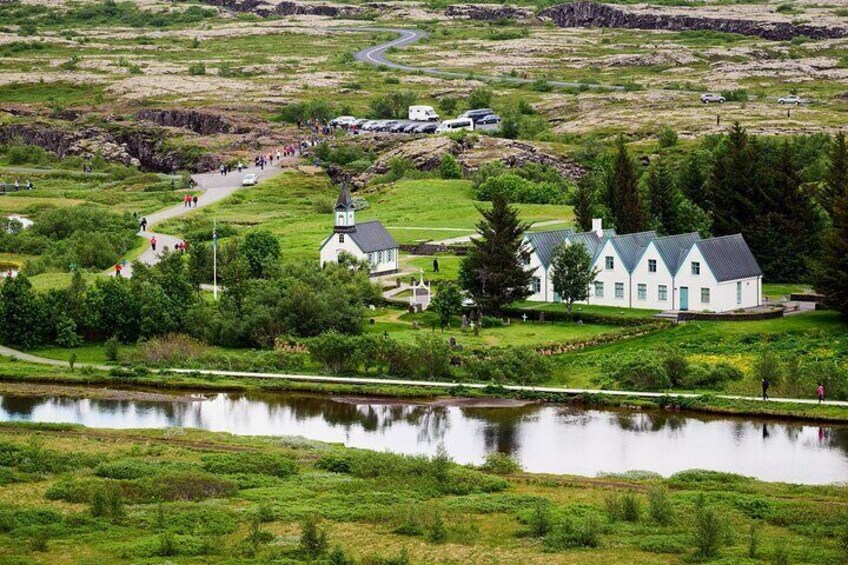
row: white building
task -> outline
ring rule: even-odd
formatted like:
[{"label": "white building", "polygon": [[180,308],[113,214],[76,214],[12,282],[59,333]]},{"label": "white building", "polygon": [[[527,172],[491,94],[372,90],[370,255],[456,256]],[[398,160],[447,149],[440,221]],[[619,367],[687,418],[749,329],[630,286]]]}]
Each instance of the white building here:
[{"label": "white building", "polygon": [[761,305],[762,273],[756,260],[740,234],[702,240],[697,233],[660,237],[653,231],[618,236],[613,230],[603,230],[600,220],[593,220],[593,231],[580,233],[569,230],[529,233],[525,237],[532,251],[528,268],[534,271],[532,301],[559,302],[559,297],[553,290],[551,276],[551,261],[554,248],[560,244],[581,244],[587,246],[598,274],[590,288],[588,304],[633,308],[722,312]]},{"label": "white building", "polygon": [[340,255],[346,253],[359,260],[369,262],[371,276],[388,274],[399,271],[399,246],[380,221],[374,220],[357,224],[355,218],[355,208],[348,187],[343,183],[334,211],[334,232],[322,242],[320,249],[320,260],[322,265],[332,262],[338,262]]}]

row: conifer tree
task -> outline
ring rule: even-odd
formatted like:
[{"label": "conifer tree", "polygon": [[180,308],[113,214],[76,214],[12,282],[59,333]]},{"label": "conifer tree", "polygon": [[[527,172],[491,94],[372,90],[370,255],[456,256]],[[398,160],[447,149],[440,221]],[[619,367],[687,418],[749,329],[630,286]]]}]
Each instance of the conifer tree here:
[{"label": "conifer tree", "polygon": [[590,174],[585,174],[578,182],[574,198],[574,207],[575,223],[580,231],[587,231],[591,230],[592,224],[592,220],[597,214],[597,188],[594,176]]},{"label": "conifer tree", "polygon": [[719,150],[712,165],[707,183],[707,208],[713,217],[713,233],[718,236],[745,232],[747,227],[752,226],[757,214],[757,202],[760,190],[759,152],[758,147],[741,125],[737,122],[732,127],[722,146]]},{"label": "conifer tree", "polygon": [[848,190],[848,143],[844,132],[840,131],[832,140],[828,165],[824,179],[824,183],[819,194],[819,201],[822,206],[832,217],[834,213],[835,204],[839,197]]},{"label": "conifer tree", "polygon": [[480,211],[483,218],[477,225],[478,236],[472,239],[468,253],[462,262],[459,279],[462,286],[476,302],[479,311],[494,313],[512,302],[526,298],[532,293],[530,287],[532,273],[525,268],[530,256],[530,251],[522,238],[530,225],[520,222],[517,210],[509,204],[505,195],[496,191],[492,196],[492,208]]},{"label": "conifer tree", "polygon": [[652,225],[662,234],[667,235],[678,233],[680,227],[679,214],[682,198],[674,183],[671,173],[665,161],[661,160],[652,166],[648,173],[647,183],[649,207]]},{"label": "conifer tree", "polygon": [[608,203],[618,233],[623,234],[644,231],[648,225],[647,216],[641,194],[638,187],[638,177],[635,164],[624,143],[624,139],[620,136],[617,142],[616,153],[613,162],[606,175],[606,187]]},{"label": "conifer tree", "polygon": [[829,305],[843,313],[848,315],[848,188],[835,199],[832,216],[832,226],[825,235],[822,258],[815,287],[820,292],[826,296]]}]

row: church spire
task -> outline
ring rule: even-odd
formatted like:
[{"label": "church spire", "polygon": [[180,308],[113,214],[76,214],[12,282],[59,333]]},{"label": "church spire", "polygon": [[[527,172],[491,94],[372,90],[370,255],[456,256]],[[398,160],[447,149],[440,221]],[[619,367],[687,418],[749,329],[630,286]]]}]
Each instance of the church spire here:
[{"label": "church spire", "polygon": [[334,209],[335,227],[335,232],[349,232],[355,230],[355,210],[351,195],[345,182],[342,182],[339,196]]}]

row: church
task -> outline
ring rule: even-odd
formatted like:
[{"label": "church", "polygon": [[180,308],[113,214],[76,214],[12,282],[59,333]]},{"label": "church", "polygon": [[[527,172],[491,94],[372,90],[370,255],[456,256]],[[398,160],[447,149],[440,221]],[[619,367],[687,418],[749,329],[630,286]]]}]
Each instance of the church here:
[{"label": "church", "polygon": [[399,246],[380,221],[374,220],[356,224],[355,209],[351,195],[346,184],[342,183],[340,193],[334,209],[334,229],[332,234],[322,242],[320,249],[320,260],[322,265],[332,262],[338,262],[340,255],[346,253],[361,261],[367,261],[371,276],[376,276],[394,273],[399,270]]}]

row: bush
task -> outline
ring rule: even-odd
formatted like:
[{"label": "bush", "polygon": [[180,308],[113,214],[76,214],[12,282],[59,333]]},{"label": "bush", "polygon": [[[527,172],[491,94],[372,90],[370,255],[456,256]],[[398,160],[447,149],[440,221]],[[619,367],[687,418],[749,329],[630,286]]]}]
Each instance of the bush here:
[{"label": "bush", "polygon": [[564,204],[564,193],[558,185],[550,182],[536,182],[510,172],[496,176],[490,177],[476,188],[475,199],[483,201],[491,200],[493,193],[498,192],[505,194],[510,202],[517,203],[542,204]]},{"label": "bush", "polygon": [[553,530],[554,524],[549,504],[545,501],[538,501],[534,507],[529,521],[530,533],[533,537],[542,538],[546,536]]},{"label": "bush", "polygon": [[566,518],[554,528],[552,532],[544,538],[545,549],[556,551],[582,547],[589,548],[596,548],[600,546],[600,534],[602,530],[601,520],[594,514],[589,514],[579,520],[571,518]]},{"label": "bush", "polygon": [[467,99],[467,104],[470,109],[486,108],[491,106],[493,94],[491,90],[484,86],[478,86],[472,90]]},{"label": "bush", "polygon": [[4,533],[13,531],[19,528],[28,528],[34,526],[44,526],[61,522],[62,518],[61,514],[49,508],[26,508],[6,506],[0,506],[0,532]]},{"label": "bush", "polygon": [[492,350],[480,356],[469,356],[465,358],[463,368],[468,378],[478,381],[505,384],[518,384],[528,386],[547,381],[552,373],[552,362],[549,357],[541,355],[531,349],[524,347],[513,347],[504,349]]},{"label": "bush", "polygon": [[452,467],[447,472],[446,481],[440,486],[445,494],[466,495],[474,493],[488,493],[499,492],[507,489],[510,485],[505,479],[463,467]]},{"label": "bush", "polygon": [[492,452],[487,455],[484,464],[479,468],[485,472],[500,475],[506,475],[520,472],[522,468],[516,458],[510,455],[498,452]]},{"label": "bush", "polygon": [[105,478],[124,480],[131,480],[154,475],[161,471],[161,468],[153,464],[136,460],[126,459],[109,462],[104,462],[99,464],[94,471],[97,476]]},{"label": "bush", "polygon": [[311,559],[317,559],[326,553],[327,547],[327,541],[326,532],[319,528],[317,518],[312,515],[301,524],[300,551]]},{"label": "bush", "polygon": [[90,508],[90,512],[93,517],[102,517],[117,521],[121,520],[125,515],[123,496],[118,485],[106,483],[101,485],[93,492]]},{"label": "bush", "polygon": [[642,511],[642,505],[640,500],[634,492],[626,492],[621,498],[621,517],[624,521],[631,522],[640,522]]},{"label": "bush", "polygon": [[672,554],[683,553],[686,549],[686,539],[682,536],[649,535],[647,536],[642,536],[639,542],[639,549],[646,552],[655,553],[668,553]]},{"label": "bush", "polygon": [[205,64],[201,62],[191,64],[188,68],[188,74],[192,76],[206,75],[206,69]]},{"label": "bush", "polygon": [[146,502],[159,501],[197,501],[209,498],[218,498],[231,496],[237,491],[236,485],[232,481],[199,471],[166,471],[155,477],[144,479],[140,486],[142,487],[140,493]]},{"label": "bush", "polygon": [[676,132],[671,128],[667,126],[662,126],[658,132],[657,136],[659,145],[664,148],[669,148],[677,145],[678,141],[678,136]]},{"label": "bush", "polygon": [[297,469],[296,463],[291,459],[280,454],[256,452],[247,452],[235,454],[226,453],[205,455],[202,459],[204,470],[214,474],[261,474],[279,477],[287,477],[296,473]]},{"label": "bush", "polygon": [[663,351],[662,358],[662,365],[666,375],[673,386],[683,386],[687,381],[689,370],[688,362],[684,354],[678,348],[668,348]]},{"label": "bush", "polygon": [[117,362],[119,358],[119,342],[116,336],[111,336],[104,344],[104,353],[107,360],[111,362]]},{"label": "bush", "polygon": [[664,526],[672,524],[674,520],[674,510],[669,495],[668,490],[662,485],[651,488],[648,494],[649,504],[649,514],[651,521],[659,525]]},{"label": "bush", "polygon": [[693,542],[698,556],[705,559],[711,559],[717,556],[720,550],[722,543],[725,538],[725,526],[717,512],[713,509],[699,503],[695,513],[695,526],[693,534]]},{"label": "bush", "polygon": [[202,342],[184,334],[169,334],[159,337],[154,337],[140,344],[139,353],[139,360],[145,363],[157,364],[164,363],[180,363],[202,357],[209,352],[209,348]]},{"label": "bush", "polygon": [[362,342],[358,337],[344,335],[336,331],[329,331],[309,341],[308,347],[311,357],[328,371],[334,373],[350,373],[356,370],[356,361]]},{"label": "bush", "polygon": [[622,388],[628,390],[642,390],[653,391],[667,389],[671,383],[662,365],[654,358],[631,358],[622,360],[612,360],[604,369],[604,375]]},{"label": "bush", "polygon": [[458,179],[462,178],[462,169],[454,156],[450,154],[445,154],[441,161],[439,170],[441,178],[446,179]]}]

